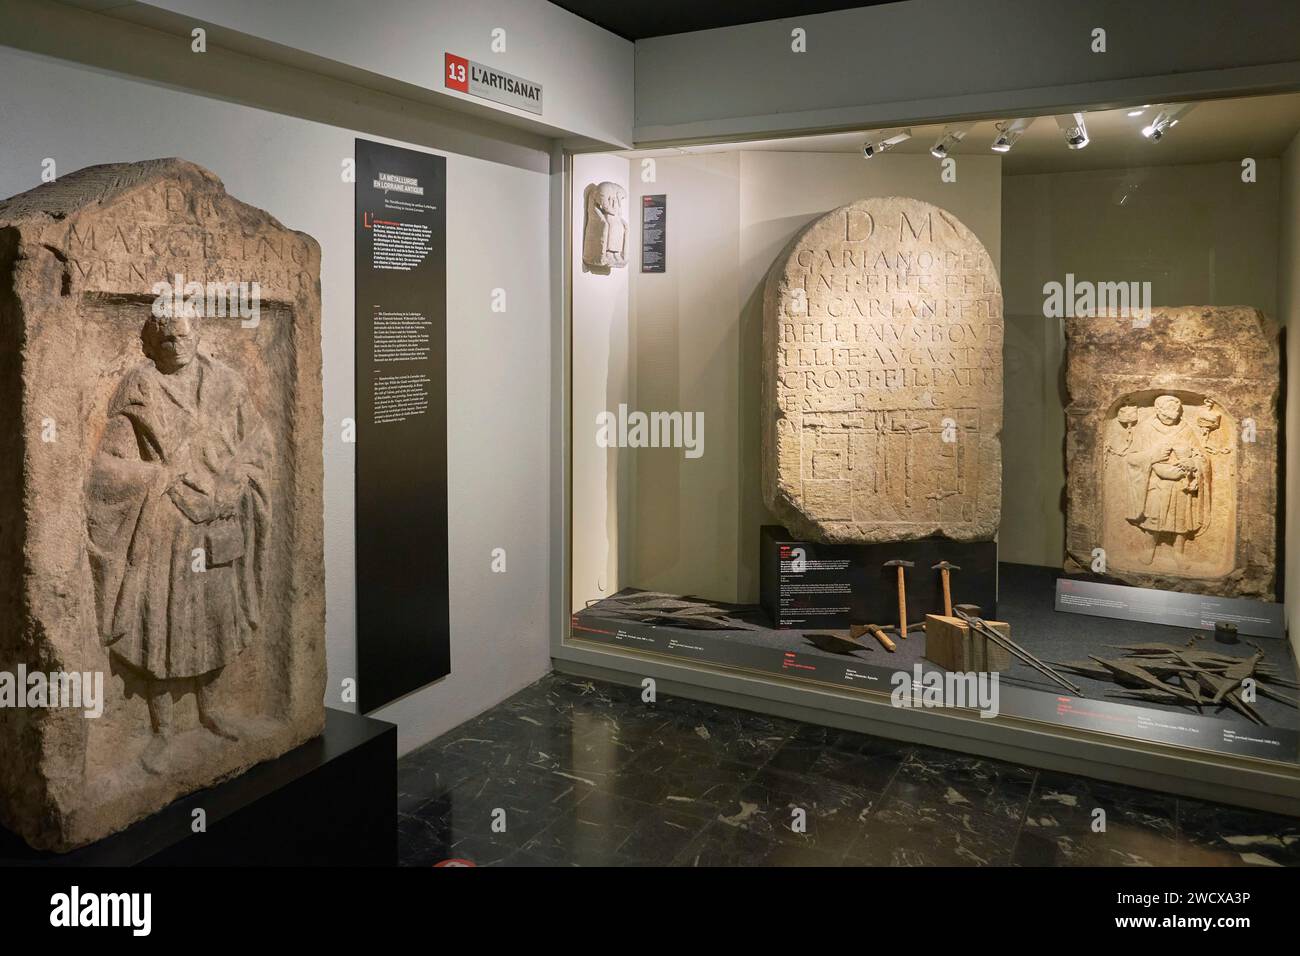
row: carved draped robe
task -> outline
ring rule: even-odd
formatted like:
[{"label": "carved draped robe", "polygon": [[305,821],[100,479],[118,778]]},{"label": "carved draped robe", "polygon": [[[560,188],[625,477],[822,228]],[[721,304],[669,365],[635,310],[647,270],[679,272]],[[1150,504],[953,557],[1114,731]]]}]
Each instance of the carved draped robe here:
[{"label": "carved draped robe", "polygon": [[1209,460],[1197,431],[1185,418],[1167,425],[1154,415],[1135,427],[1131,449],[1124,458],[1129,495],[1128,521],[1149,532],[1194,536],[1202,530],[1208,517],[1212,478]]},{"label": "carved draped robe", "polygon": [[211,357],[198,355],[184,369],[166,375],[149,361],[127,372],[109,405],[107,422],[86,483],[89,550],[101,642],[124,661],[157,679],[196,677],[224,667],[248,645],[261,623],[260,609],[270,523],[271,464],[268,435],[238,373]]}]

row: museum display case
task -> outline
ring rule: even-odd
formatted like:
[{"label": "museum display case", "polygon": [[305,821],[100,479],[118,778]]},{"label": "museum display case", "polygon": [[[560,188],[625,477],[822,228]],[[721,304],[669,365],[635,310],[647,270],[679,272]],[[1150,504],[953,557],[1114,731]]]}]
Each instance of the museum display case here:
[{"label": "museum display case", "polygon": [[1296,194],[1300,187],[1300,93],[1190,102],[1108,103],[1053,115],[1010,115],[743,142],[690,143],[568,156],[568,626],[554,653],[577,669],[668,681],[707,696],[981,752],[1028,752],[1115,770],[1207,793],[1230,775],[1236,799],[1257,790],[1269,806],[1300,794],[1300,677],[1286,631],[1284,527],[1297,478],[1284,470],[1298,423],[1286,415],[1285,316],[1295,308]]}]

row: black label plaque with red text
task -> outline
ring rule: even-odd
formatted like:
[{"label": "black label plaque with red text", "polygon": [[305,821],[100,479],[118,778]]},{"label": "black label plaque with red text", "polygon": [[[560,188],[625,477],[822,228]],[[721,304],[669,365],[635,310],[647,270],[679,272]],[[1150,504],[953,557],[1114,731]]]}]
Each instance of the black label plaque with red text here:
[{"label": "black label plaque with red text", "polygon": [[446,247],[445,224],[446,160],[440,156],[358,139],[355,144],[356,175],[355,196],[356,541],[358,705],[362,713],[371,711],[450,673],[446,428]]}]

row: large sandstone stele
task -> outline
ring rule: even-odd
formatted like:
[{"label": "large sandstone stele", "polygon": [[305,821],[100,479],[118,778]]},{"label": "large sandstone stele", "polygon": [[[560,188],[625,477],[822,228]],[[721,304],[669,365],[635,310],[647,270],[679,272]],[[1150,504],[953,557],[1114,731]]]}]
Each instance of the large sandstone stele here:
[{"label": "large sandstone stele", "polygon": [[[285,228],[269,214],[231,198],[215,175],[181,159],[89,167],[0,203],[0,390],[7,413],[0,427],[0,667],[104,673],[104,716],[91,720],[68,708],[0,709],[0,822],[38,848],[65,850],[101,838],[187,794],[277,756],[318,734],[323,728],[324,626],[319,246],[311,237]],[[235,415],[256,422],[263,440],[256,488],[246,486],[223,535],[204,525],[212,573],[248,568],[262,595],[250,644],[222,637],[231,659],[221,672],[222,706],[242,733],[233,743],[198,725],[194,693],[178,696],[174,708],[175,746],[161,772],[146,771],[140,756],[153,737],[139,678],[126,667],[128,637],[107,648],[95,598],[107,595],[104,614],[126,620],[122,564],[147,559],[139,547],[118,547],[97,516],[118,504],[102,464],[147,475],[154,453],[129,441],[132,416],[146,419],[168,406],[140,332],[156,296],[154,285],[180,274],[191,281],[260,283],[260,324],[245,328],[239,316],[203,319],[197,368],[214,394],[192,396],[197,408],[204,442]],[[213,639],[195,639],[183,657],[184,623],[175,625],[176,661],[153,666],[207,668]],[[153,403],[122,418],[120,410],[146,392]],[[127,458],[102,459],[114,436],[129,439],[114,446]],[[100,529],[93,563],[88,521]],[[160,495],[151,495],[147,507],[172,508]],[[170,428],[168,441],[181,442],[183,429]]]},{"label": "large sandstone stele", "polygon": [[[1278,409],[1281,381],[1278,327],[1256,308],[1238,306],[1189,306],[1152,308],[1149,322],[1143,317],[1067,318],[1066,499],[1066,571],[1091,574],[1099,549],[1105,553],[1105,578],[1135,586],[1216,595],[1275,599],[1277,526]],[[1179,423],[1163,427],[1166,439],[1153,421],[1154,405],[1164,395],[1178,399]],[[1172,467],[1180,458],[1188,462],[1186,476],[1176,476]],[[1181,555],[1174,550],[1177,537],[1183,538]],[[1169,445],[1175,454],[1161,457]]]},{"label": "large sandstone stele", "polygon": [[992,540],[1000,519],[1003,319],[1000,284],[990,256],[976,236],[951,213],[917,199],[893,197],[861,200],[827,213],[803,229],[776,260],[767,279],[764,298],[762,436],[763,484],[766,503],[792,534],[811,540],[840,543],[910,540],[939,534],[957,540]]}]

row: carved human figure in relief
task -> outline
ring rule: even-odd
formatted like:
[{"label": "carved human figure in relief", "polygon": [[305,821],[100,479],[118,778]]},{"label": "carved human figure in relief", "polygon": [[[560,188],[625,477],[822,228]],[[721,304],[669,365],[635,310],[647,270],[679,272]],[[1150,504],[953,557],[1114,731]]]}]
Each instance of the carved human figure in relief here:
[{"label": "carved human figure in relief", "polygon": [[1153,562],[1160,544],[1165,541],[1172,545],[1176,562],[1180,564],[1187,542],[1206,529],[1210,514],[1211,469],[1200,431],[1184,418],[1182,402],[1176,396],[1162,395],[1153,402],[1154,414],[1132,428],[1132,441],[1123,456],[1129,499],[1125,518],[1148,535],[1150,549],[1144,558],[1148,564]]},{"label": "carved human figure in relief", "polygon": [[141,759],[148,771],[162,773],[173,753],[172,696],[194,691],[202,727],[225,739],[239,739],[238,723],[220,710],[220,678],[225,667],[250,644],[260,627],[271,513],[270,486],[272,461],[268,435],[241,376],[226,364],[198,352],[199,328],[194,316],[151,316],[140,334],[147,360],[126,372],[109,404],[105,426],[85,486],[90,557],[100,637],[113,654],[143,678],[153,735]]},{"label": "carved human figure in relief", "polygon": [[626,248],[627,224],[622,214],[627,192],[616,183],[606,181],[588,188],[587,192],[583,242],[583,261],[587,266],[599,269],[619,268],[626,265]]}]

